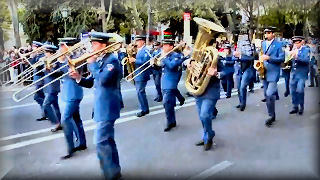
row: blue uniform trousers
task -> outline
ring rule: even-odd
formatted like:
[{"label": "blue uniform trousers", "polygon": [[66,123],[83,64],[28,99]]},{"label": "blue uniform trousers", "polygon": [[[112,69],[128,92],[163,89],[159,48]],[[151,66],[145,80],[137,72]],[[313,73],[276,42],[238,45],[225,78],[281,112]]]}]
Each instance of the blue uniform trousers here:
[{"label": "blue uniform trousers", "polygon": [[252,80],[253,75],[254,73],[252,69],[250,68],[248,68],[243,74],[237,75],[238,85],[238,93],[239,101],[241,106],[246,106],[247,92],[247,87]]},{"label": "blue uniform trousers", "polygon": [[79,107],[81,100],[77,100],[73,101],[67,101],[66,106],[62,121],[61,121],[68,148],[68,153],[70,154],[72,153],[72,149],[75,147],[74,142],[73,132],[75,132],[77,135],[79,141],[79,145],[77,146],[86,146],[86,141],[85,134],[81,118],[80,119]]},{"label": "blue uniform trousers", "polygon": [[225,92],[226,92],[226,96],[231,96],[232,88],[234,87],[233,74],[227,74],[229,75],[225,75],[222,80],[221,82]]},{"label": "blue uniform trousers", "polygon": [[316,75],[316,68],[315,70],[314,66],[309,66],[309,70],[310,74],[309,75],[310,85],[313,86],[314,86],[314,81],[317,87],[318,85],[318,79]]},{"label": "blue uniform trousers", "polygon": [[61,115],[58,103],[58,93],[47,93],[46,92],[45,97],[43,104],[44,111],[46,115],[46,117],[48,117],[52,124],[56,124],[60,123],[61,117]]},{"label": "blue uniform trousers", "polygon": [[290,89],[289,85],[290,81],[290,71],[286,71],[282,70],[282,76],[283,76],[285,81],[285,85],[286,93],[290,94],[288,93],[290,93]]},{"label": "blue uniform trousers", "polygon": [[182,95],[178,89],[173,89],[175,97],[177,98],[179,102],[186,100],[185,99]]},{"label": "blue uniform trousers", "polygon": [[[266,92],[267,94],[267,89],[268,85],[266,84],[268,84],[266,80],[263,80],[264,93],[265,99],[267,96]],[[278,90],[276,90],[275,95],[277,101],[279,98]]]},{"label": "blue uniform trousers", "polygon": [[214,110],[215,106],[217,102],[217,99],[210,99],[198,97],[196,99],[196,103],[199,117],[203,127],[203,140],[206,144],[210,140],[212,140],[215,135],[215,133],[212,128],[212,120],[213,116],[212,113]]},{"label": "blue uniform trousers", "polygon": [[34,94],[34,100],[40,105],[42,117],[46,117],[45,116],[43,105],[44,100],[45,96],[44,92],[42,91],[44,90],[40,90]]},{"label": "blue uniform trousers", "polygon": [[269,81],[264,80],[263,85],[264,83],[264,87],[266,90],[266,102],[268,113],[270,117],[275,117],[275,102],[277,95],[276,97],[277,91],[277,82],[272,81],[268,82]]},{"label": "blue uniform trousers", "polygon": [[138,96],[139,106],[140,104],[140,109],[144,112],[150,111],[149,110],[149,108],[147,99],[146,95],[145,88],[147,84],[147,81],[136,81],[135,83],[136,91]]},{"label": "blue uniform trousers", "polygon": [[114,138],[114,126],[115,120],[108,120],[106,121],[100,121],[96,123],[97,126],[95,130],[95,135],[94,140],[96,144],[96,146],[97,156],[100,162],[100,167],[102,170],[106,179],[111,179],[115,177],[119,174],[121,170],[119,162],[119,158],[117,149],[116,144]]},{"label": "blue uniform trousers", "polygon": [[157,93],[157,97],[162,99],[161,84],[161,77],[162,73],[161,70],[158,70],[152,69],[152,72],[155,85]]},{"label": "blue uniform trousers", "polygon": [[297,109],[299,104],[302,110],[304,109],[304,95],[305,79],[300,79],[291,77],[290,82],[290,90],[292,98],[292,103],[294,107],[292,108]]},{"label": "blue uniform trousers", "polygon": [[171,124],[176,123],[175,112],[174,108],[176,104],[176,89],[166,89],[168,90],[163,90],[163,103],[165,110],[167,121],[167,126],[169,126]]}]

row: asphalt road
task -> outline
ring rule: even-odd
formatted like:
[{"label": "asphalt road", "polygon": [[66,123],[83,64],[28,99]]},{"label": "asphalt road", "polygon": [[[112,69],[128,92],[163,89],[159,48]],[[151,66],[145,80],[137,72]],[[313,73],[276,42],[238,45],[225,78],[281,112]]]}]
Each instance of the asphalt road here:
[{"label": "asphalt road", "polygon": [[[156,92],[153,81],[148,82],[147,94],[151,113],[145,117],[137,118],[134,114],[139,111],[136,93],[133,85],[125,82],[122,83],[122,91],[125,107],[121,112],[121,118],[115,122],[115,137],[119,153],[123,179],[138,178],[169,178],[200,179],[226,177],[232,178],[245,177],[265,177],[269,178],[282,177],[288,177],[297,178],[302,177],[319,178],[318,163],[318,120],[320,116],[319,110],[319,88],[305,88],[305,111],[303,115],[288,115],[291,108],[291,97],[283,98],[284,88],[283,79],[278,82],[280,99],[276,104],[277,123],[271,128],[266,128],[263,123],[268,117],[265,103],[260,101],[263,97],[263,90],[260,88],[261,84],[255,84],[255,93],[249,93],[246,110],[242,112],[235,108],[238,103],[237,92],[233,92],[233,97],[225,100],[223,91],[217,105],[219,112],[217,117],[213,122],[213,128],[216,132],[214,148],[206,152],[201,147],[197,147],[193,144],[201,139],[202,128],[196,111],[194,99],[188,96],[185,105],[176,107],[176,116],[178,127],[167,133],[163,131],[166,121],[162,103],[153,102]],[[1,163],[0,174],[4,179],[57,177],[63,179],[80,177],[85,178],[102,178],[93,141],[93,132],[95,125],[91,118],[93,99],[93,89],[86,89],[84,98],[80,106],[81,116],[84,122],[88,147],[85,151],[76,153],[74,157],[68,160],[59,160],[66,152],[66,146],[63,132],[51,133],[49,129],[53,126],[47,121],[36,122],[36,118],[40,117],[40,110],[31,97],[20,103],[12,101],[11,96],[13,92],[8,90],[1,92],[0,147],[0,159]],[[186,90],[181,79],[179,86],[180,91],[184,94]],[[59,98],[60,108],[63,113],[64,103]]]}]

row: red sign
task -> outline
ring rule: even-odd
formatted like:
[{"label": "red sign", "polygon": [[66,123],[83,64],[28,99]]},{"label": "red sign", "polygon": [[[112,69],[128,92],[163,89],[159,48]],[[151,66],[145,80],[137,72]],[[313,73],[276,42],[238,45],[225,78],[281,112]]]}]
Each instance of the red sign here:
[{"label": "red sign", "polygon": [[190,21],[191,17],[191,14],[189,13],[184,13],[184,21]]}]

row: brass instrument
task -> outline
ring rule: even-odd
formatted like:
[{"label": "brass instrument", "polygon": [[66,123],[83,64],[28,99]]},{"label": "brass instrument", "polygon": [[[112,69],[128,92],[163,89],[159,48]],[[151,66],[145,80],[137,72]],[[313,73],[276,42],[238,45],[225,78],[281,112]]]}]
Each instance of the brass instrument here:
[{"label": "brass instrument", "polygon": [[68,66],[73,70],[75,70],[87,64],[86,60],[89,58],[91,58],[96,55],[101,56],[102,54],[111,53],[118,50],[121,46],[121,42],[116,42],[100,50],[87,54],[85,54],[78,58],[74,59],[69,59],[67,64],[66,64],[51,72],[45,76],[32,83],[27,86],[26,86],[13,94],[12,97],[15,102],[19,102],[25,99],[30,96],[46,87],[55,82],[61,79],[70,73],[67,73],[69,72],[63,74],[57,78],[50,82],[46,84],[40,88],[34,91],[33,91],[26,95],[20,98],[17,97],[18,94],[24,91],[30,87],[43,80],[49,76],[60,71]]},{"label": "brass instrument", "polygon": [[191,59],[195,61],[194,66],[191,70],[187,70],[187,75],[185,85],[188,91],[194,95],[199,95],[203,94],[211,78],[212,77],[206,73],[210,67],[217,68],[218,58],[218,51],[215,47],[209,46],[210,41],[211,41],[216,33],[224,33],[226,32],[224,28],[210,21],[200,18],[195,17],[194,20],[199,26],[199,31],[196,38],[194,46],[193,53]]},{"label": "brass instrument", "polygon": [[290,53],[286,58],[284,62],[282,64],[282,69],[290,69],[291,67],[290,63],[294,57],[294,55],[290,52],[292,52],[297,49],[296,48],[295,46],[292,50],[293,51],[288,52]]},{"label": "brass instrument", "polygon": [[[130,43],[126,49],[128,56],[128,57],[123,58],[121,62],[121,63],[123,66],[126,65],[128,73],[129,74],[131,74],[135,69],[135,63],[131,63],[129,60],[129,58],[136,58],[137,50],[138,52],[137,45],[131,43],[131,45]],[[132,81],[133,83],[134,85],[134,81]]]},{"label": "brass instrument", "polygon": [[260,79],[265,79],[265,73],[264,60],[262,60],[263,52],[262,47],[261,50],[259,54],[259,60],[255,61],[254,63],[254,67],[257,71],[259,74]]},{"label": "brass instrument", "polygon": [[[175,51],[179,48],[185,44],[186,43],[181,43],[168,52],[164,54],[160,53],[153,57],[137,68],[135,70],[125,77],[125,79],[128,83],[129,82],[133,80],[142,73],[148,69],[154,65],[149,62],[154,61],[152,62],[155,62],[153,63],[159,66],[161,64],[161,60],[171,53],[171,52]],[[135,76],[134,73],[135,73],[143,67],[148,64],[149,63],[150,63],[150,64],[138,73]],[[161,57],[158,57],[159,56]]]},{"label": "brass instrument", "polygon": [[[44,51],[44,47],[42,47],[44,46],[40,47],[30,52],[25,54],[20,54],[19,52],[20,58],[17,59],[11,62],[5,66],[0,69],[0,75],[3,74],[9,70],[9,66],[10,66],[15,63],[18,62],[20,62],[15,66],[17,66],[25,61],[31,65],[31,63],[27,60],[31,58],[29,57],[30,58],[26,58],[32,54],[36,53],[40,54],[38,53],[43,53]],[[5,85],[9,83],[14,81],[15,79],[11,79],[11,80],[4,84],[2,85]],[[21,76],[17,76],[16,79],[18,78]],[[27,70],[29,71],[30,66]]]}]

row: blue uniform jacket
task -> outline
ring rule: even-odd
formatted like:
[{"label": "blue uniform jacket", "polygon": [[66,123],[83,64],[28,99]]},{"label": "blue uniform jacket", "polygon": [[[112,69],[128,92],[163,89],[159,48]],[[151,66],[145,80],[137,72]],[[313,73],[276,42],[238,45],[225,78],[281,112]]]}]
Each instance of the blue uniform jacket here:
[{"label": "blue uniform jacket", "polygon": [[266,76],[266,80],[269,82],[276,82],[279,80],[280,76],[281,63],[284,62],[285,56],[285,54],[282,48],[282,43],[274,39],[270,45],[270,48],[266,47],[266,41],[263,41],[262,44],[263,53],[271,57],[270,58],[270,59],[266,61],[264,61],[264,64]]},{"label": "blue uniform jacket", "polygon": [[161,81],[161,89],[176,89],[182,74],[182,69],[181,65],[185,59],[180,54],[176,52],[172,52],[162,60],[162,68],[163,66]]},{"label": "blue uniform jacket", "polygon": [[[222,68],[222,73],[223,71],[225,75],[230,75],[234,73],[235,71],[234,66],[235,62],[232,56],[226,56],[225,58],[220,56],[219,57],[219,61],[222,62],[223,65]],[[223,64],[222,60],[223,61],[225,62]]]},{"label": "blue uniform jacket", "polygon": [[[44,66],[42,65],[38,67],[34,70],[33,80],[34,82],[43,77],[44,76],[44,72],[42,71]],[[29,60],[30,63],[33,64],[37,63],[38,62],[40,58],[44,57],[45,56],[42,52],[42,54],[39,54]],[[36,84],[37,89],[42,86],[43,86],[44,82],[43,80],[37,83]],[[39,72],[40,71],[42,72]]]},{"label": "blue uniform jacket", "polygon": [[291,71],[293,78],[305,79],[306,80],[308,78],[309,66],[310,53],[310,49],[304,46],[299,50],[298,51],[297,58],[292,60],[292,67]]},{"label": "blue uniform jacket", "polygon": [[[139,50],[136,56],[135,66],[135,70],[136,69],[146,62],[151,58],[147,52],[145,51],[149,51],[147,47],[145,45],[143,48]],[[150,80],[150,78],[151,70],[149,69],[142,73],[133,80],[138,81],[146,81]],[[146,64],[144,67],[139,69],[135,74],[137,74],[146,67],[148,66]]]},{"label": "blue uniform jacket", "polygon": [[86,78],[82,78],[78,85],[88,88],[95,87],[95,91],[94,92],[95,96],[94,113],[94,120],[98,122],[103,121],[114,120],[120,117],[120,112],[121,106],[120,99],[121,101],[120,92],[120,79],[122,78],[121,71],[121,66],[117,57],[113,54],[109,54],[105,56],[100,60],[96,61],[95,63],[89,64],[89,69],[92,74]]},{"label": "blue uniform jacket", "polygon": [[[152,57],[158,56],[156,57],[159,58],[160,57],[159,53],[161,53],[161,49],[160,48],[158,49],[153,51],[152,53]],[[154,65],[153,68],[153,70],[159,71],[160,74],[162,69],[161,66]]]},{"label": "blue uniform jacket", "polygon": [[[60,80],[58,80],[53,83],[52,83],[44,88],[44,93],[59,93],[60,91]],[[56,72],[49,76],[44,79],[44,84],[47,85],[45,84],[49,83],[62,75],[62,73],[60,72]],[[45,76],[46,76],[52,72],[62,66],[60,62],[57,62],[54,67],[53,67],[49,70],[44,70]]]},{"label": "blue uniform jacket", "polygon": [[[64,77],[61,82],[62,82],[62,89],[61,91],[62,99],[67,102],[71,101],[82,100],[83,98],[83,89],[74,79],[67,75],[68,76],[64,76]],[[61,72],[66,73],[68,73],[68,67],[66,67],[62,69]],[[66,62],[64,63],[60,64],[63,65],[67,64],[67,62]]]},{"label": "blue uniform jacket", "polygon": [[221,79],[225,76],[224,72],[221,71],[223,66],[221,62],[218,62],[217,67],[217,71],[220,72],[220,78],[219,80],[217,77],[213,76],[210,79],[208,86],[207,85],[206,89],[202,95],[196,97],[208,99],[220,99],[220,80]]}]

